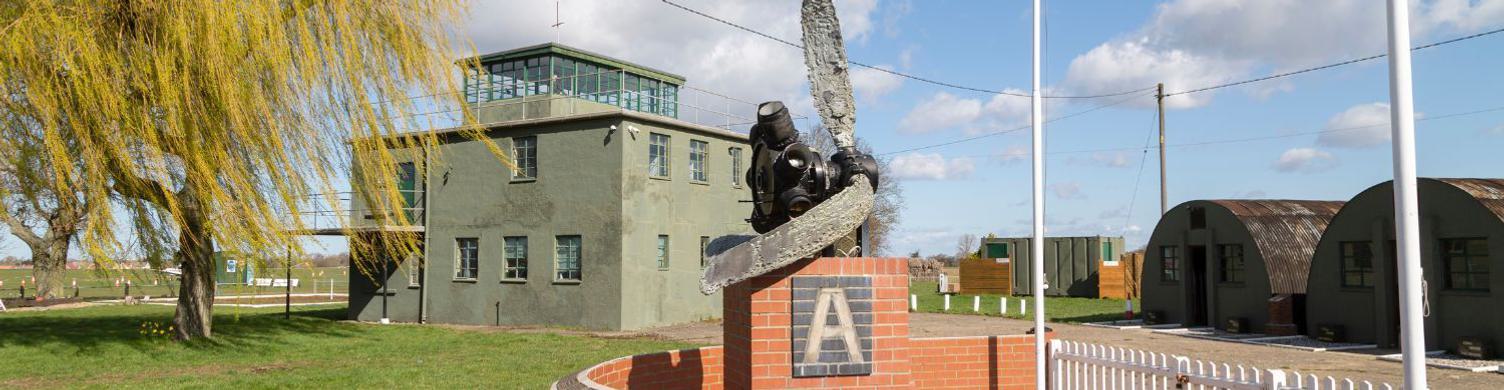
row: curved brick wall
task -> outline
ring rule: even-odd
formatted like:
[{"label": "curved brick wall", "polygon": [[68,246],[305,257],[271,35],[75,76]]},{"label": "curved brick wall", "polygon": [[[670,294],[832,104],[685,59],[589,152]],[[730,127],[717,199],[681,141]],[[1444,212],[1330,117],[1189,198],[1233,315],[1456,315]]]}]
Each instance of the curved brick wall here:
[{"label": "curved brick wall", "polygon": [[[908,345],[911,368],[912,387],[918,389],[973,389],[977,388],[1030,389],[1034,386],[1034,366],[1033,337],[1029,335],[1012,335],[910,339]],[[604,362],[576,374],[555,385],[559,389],[723,389],[723,348],[719,346],[622,357]]]}]

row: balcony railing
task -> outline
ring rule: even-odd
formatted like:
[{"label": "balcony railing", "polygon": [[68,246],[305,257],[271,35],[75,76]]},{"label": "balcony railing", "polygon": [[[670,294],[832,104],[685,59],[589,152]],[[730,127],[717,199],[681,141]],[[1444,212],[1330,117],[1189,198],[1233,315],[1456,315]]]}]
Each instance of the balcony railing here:
[{"label": "balcony railing", "polygon": [[[422,231],[425,220],[424,198],[427,194],[422,190],[397,190],[406,199],[410,199],[409,206],[396,210],[383,211],[368,207],[357,207],[354,192],[347,191],[330,194],[314,194],[303,199],[298,217],[304,226],[302,230],[315,234],[342,234],[347,230],[357,231],[374,230]],[[405,220],[394,214],[399,212],[404,214]]]},{"label": "balcony railing", "polygon": [[405,122],[403,127],[416,131],[455,127],[462,124],[462,114],[467,110],[481,125],[518,120],[535,119],[625,109],[663,116],[695,124],[744,133],[754,124],[757,104],[688,85],[675,87],[671,93],[661,88],[646,90],[605,89],[592,87],[579,87],[583,83],[612,76],[622,77],[623,71],[607,71],[593,74],[559,77],[543,81],[505,80],[496,81],[468,80],[465,90],[467,104],[464,108],[444,107],[445,102],[430,96],[414,98],[415,107],[430,107],[428,111],[388,119]]}]

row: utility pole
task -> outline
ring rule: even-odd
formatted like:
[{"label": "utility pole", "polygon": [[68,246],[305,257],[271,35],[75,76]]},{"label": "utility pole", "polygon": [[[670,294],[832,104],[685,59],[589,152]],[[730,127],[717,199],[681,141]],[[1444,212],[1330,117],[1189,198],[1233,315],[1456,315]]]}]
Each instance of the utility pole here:
[{"label": "utility pole", "polygon": [[1033,0],[1032,92],[1031,96],[1032,158],[1032,238],[1030,247],[1032,272],[1032,291],[1034,302],[1034,337],[1036,376],[1036,389],[1045,389],[1047,384],[1045,335],[1047,331],[1044,323],[1045,313],[1044,292],[1045,288],[1044,257],[1044,199],[1043,194],[1044,174],[1043,165],[1044,139],[1043,104],[1041,82],[1041,0]]},{"label": "utility pole", "polygon": [[1390,72],[1390,84],[1395,221],[1398,255],[1396,260],[1399,273],[1401,344],[1404,379],[1403,388],[1413,390],[1427,390],[1427,382],[1422,291],[1424,287],[1422,275],[1414,136],[1414,115],[1411,66],[1411,47],[1407,1],[1388,0],[1388,33]]},{"label": "utility pole", "polygon": [[1164,101],[1164,84],[1158,82],[1156,96],[1158,108],[1158,126],[1159,130],[1158,145],[1159,158],[1160,180],[1160,196],[1161,216],[1168,212],[1167,195],[1166,172],[1165,130]]}]

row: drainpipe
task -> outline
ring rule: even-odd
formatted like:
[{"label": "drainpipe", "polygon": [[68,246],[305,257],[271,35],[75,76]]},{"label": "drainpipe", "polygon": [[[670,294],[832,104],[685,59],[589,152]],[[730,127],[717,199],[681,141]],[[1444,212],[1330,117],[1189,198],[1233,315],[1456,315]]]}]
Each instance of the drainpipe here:
[{"label": "drainpipe", "polygon": [[419,293],[419,323],[427,323],[428,315],[426,302],[428,298],[426,289],[429,263],[428,256],[430,245],[430,234],[429,230],[430,224],[430,202],[432,162],[429,152],[425,150],[424,155],[425,163],[424,167],[423,198],[423,223],[424,227],[422,255],[421,259]]}]

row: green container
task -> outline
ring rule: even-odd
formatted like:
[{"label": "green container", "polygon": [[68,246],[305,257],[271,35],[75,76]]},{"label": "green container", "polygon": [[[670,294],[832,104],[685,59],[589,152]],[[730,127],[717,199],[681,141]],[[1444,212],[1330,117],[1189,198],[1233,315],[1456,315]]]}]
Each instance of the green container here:
[{"label": "green container", "polygon": [[250,284],[255,277],[254,270],[254,262],[251,258],[236,253],[226,252],[217,252],[214,254],[215,266],[215,279],[217,284]]}]

